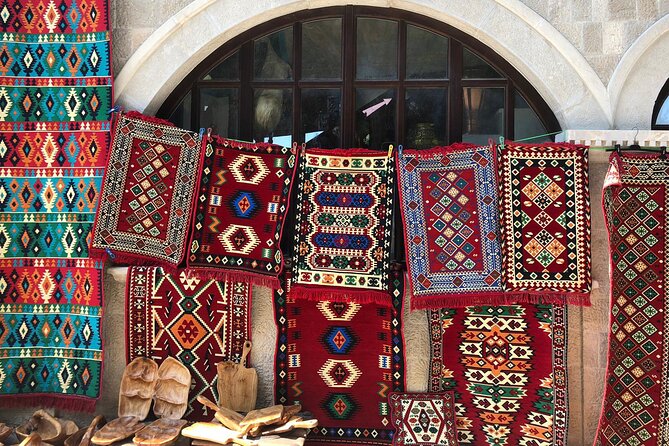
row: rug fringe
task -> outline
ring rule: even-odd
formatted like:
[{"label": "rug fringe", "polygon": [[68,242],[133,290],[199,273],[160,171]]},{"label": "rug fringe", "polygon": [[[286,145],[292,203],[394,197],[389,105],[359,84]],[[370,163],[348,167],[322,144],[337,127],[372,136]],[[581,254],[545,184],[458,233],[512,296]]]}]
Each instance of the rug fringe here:
[{"label": "rug fringe", "polygon": [[301,299],[313,301],[323,301],[342,302],[364,304],[377,304],[389,307],[392,307],[392,299],[388,292],[372,290],[350,290],[346,289],[328,290],[324,287],[312,288],[299,285],[292,285],[288,291],[288,298]]},{"label": "rug fringe", "polygon": [[342,157],[363,156],[377,157],[382,156],[387,156],[387,152],[383,151],[374,150],[361,148],[339,149],[326,149],[315,148],[311,149],[307,149],[307,153],[313,155],[338,156]]},{"label": "rug fringe", "polygon": [[136,119],[155,124],[160,125],[171,127],[176,127],[176,125],[170,121],[152,116],[148,116],[141,113],[137,111],[128,111],[123,114],[123,116],[132,119]]},{"label": "rug fringe", "polygon": [[96,405],[98,400],[90,398],[75,396],[56,396],[49,394],[26,394],[22,395],[6,395],[0,396],[0,406],[5,407],[23,408],[40,407],[51,407],[74,412],[84,412],[91,413],[95,411]]},{"label": "rug fringe", "polygon": [[111,249],[111,255],[108,250],[97,248],[90,248],[89,252],[90,258],[116,264],[123,263],[134,266],[146,266],[144,267],[158,266],[164,268],[167,272],[174,273],[178,271],[178,265],[167,262],[163,260],[138,254],[116,251]]},{"label": "rug fringe", "polygon": [[505,293],[510,304],[515,303],[547,304],[560,305],[591,306],[590,293],[581,293],[557,292],[548,290],[546,291],[514,291]]},{"label": "rug fringe", "polygon": [[420,310],[436,310],[444,308],[458,308],[483,305],[490,306],[503,306],[517,304],[529,304],[591,306],[590,297],[590,293],[557,293],[533,291],[528,291],[524,292],[511,292],[464,294],[432,297],[426,298],[419,296],[411,295],[411,311]]},{"label": "rug fringe", "polygon": [[191,272],[198,277],[202,279],[211,279],[219,281],[244,282],[253,285],[269,288],[275,290],[280,288],[280,282],[277,276],[268,276],[253,272],[237,270],[229,270],[194,267],[190,267],[186,269],[187,273]]}]

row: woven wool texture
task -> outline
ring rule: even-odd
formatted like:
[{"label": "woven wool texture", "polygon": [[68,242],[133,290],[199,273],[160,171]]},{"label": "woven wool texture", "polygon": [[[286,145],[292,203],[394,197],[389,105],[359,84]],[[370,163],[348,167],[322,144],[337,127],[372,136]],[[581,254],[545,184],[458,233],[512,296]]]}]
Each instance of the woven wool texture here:
[{"label": "woven wool texture", "polygon": [[567,349],[566,312],[564,306],[524,304],[505,306],[476,306],[463,308],[434,310],[430,312],[430,331],[432,343],[429,391],[454,391],[459,444],[480,446],[493,445],[529,445],[562,446],[566,445],[568,417],[567,408]]},{"label": "woven wool texture", "polygon": [[299,404],[319,420],[319,426],[309,434],[310,444],[331,443],[369,445],[390,444],[394,430],[389,417],[388,396],[390,392],[404,390],[404,344],[401,329],[401,319],[403,299],[402,278],[398,276],[391,281],[392,307],[371,303],[340,302],[294,299],[282,289],[277,290],[274,297],[276,321],[278,328],[275,379],[275,397],[277,404]]},{"label": "woven wool texture", "polygon": [[384,153],[361,149],[341,150],[308,149],[301,158],[298,182],[298,194],[296,208],[296,228],[294,237],[291,296],[302,298],[321,300],[325,299],[351,301],[362,303],[374,302],[389,305],[388,275],[393,216],[394,162]]},{"label": "woven wool texture", "polygon": [[214,136],[207,139],[203,166],[198,191],[199,197],[188,261],[189,267],[215,277],[250,281],[259,285],[278,287],[277,275],[283,270],[284,259],[280,247],[280,242],[292,184],[295,165],[296,149],[261,143],[254,144],[230,140]]},{"label": "woven wool texture", "polygon": [[588,160],[587,147],[567,144],[551,144],[534,146],[511,143],[503,146],[499,152],[502,250],[503,258],[503,281],[505,293],[517,301],[589,305],[591,284],[590,222],[590,211],[588,183]]},{"label": "woven wool texture", "polygon": [[667,211],[669,203],[669,162],[654,156],[615,154],[611,156],[609,171],[604,186],[603,205],[609,239],[611,285],[609,346],[603,404],[596,441],[597,446],[631,444],[647,446],[664,445],[669,441],[666,425],[669,416],[667,400],[669,377],[666,343],[667,324],[665,315],[667,280],[669,276],[666,245],[668,238]]},{"label": "woven wool texture", "polygon": [[415,445],[420,446],[429,446],[433,445],[448,446],[457,446],[457,433],[455,419],[455,400],[453,391],[436,394],[424,393],[420,394],[394,393],[389,396],[391,419],[396,430],[392,445],[403,446]]},{"label": "woven wool texture", "polygon": [[43,2],[18,0],[4,4],[0,18],[0,165],[0,353],[0,406],[21,405],[55,406],[67,409],[92,411],[99,396],[102,374],[102,339],[100,331],[102,307],[102,264],[90,259],[88,249],[109,142],[108,112],[112,101],[112,82],[110,62],[109,6],[106,0]]},{"label": "woven wool texture", "polygon": [[168,357],[174,357],[189,369],[193,383],[188,400],[188,408],[184,417],[190,421],[210,421],[214,414],[195,399],[202,394],[213,401],[217,401],[217,363],[223,361],[240,361],[244,343],[250,336],[250,313],[251,287],[248,283],[207,280],[184,270],[172,274],[155,267],[130,267],[126,295],[127,303],[126,314],[127,362],[139,357],[149,357],[160,363]]},{"label": "woven wool texture", "polygon": [[154,263],[168,267],[176,267],[182,260],[185,253],[190,219],[193,211],[195,186],[199,172],[202,151],[199,135],[173,126],[169,123],[143,116],[137,113],[121,114],[117,120],[95,227],[92,246],[95,254],[118,261],[134,264]]},{"label": "woven wool texture", "polygon": [[399,190],[404,229],[406,259],[410,282],[411,307],[417,309],[464,306],[482,303],[504,303],[501,281],[501,252],[499,236],[499,205],[497,183],[496,155],[493,147],[478,147],[461,144],[422,151],[405,151],[398,156]]}]

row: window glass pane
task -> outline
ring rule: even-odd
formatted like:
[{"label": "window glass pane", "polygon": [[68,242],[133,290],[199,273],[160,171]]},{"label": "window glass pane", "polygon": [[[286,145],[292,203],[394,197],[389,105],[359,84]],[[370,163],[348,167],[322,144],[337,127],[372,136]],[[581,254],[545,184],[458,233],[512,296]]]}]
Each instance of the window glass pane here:
[{"label": "window glass pane", "polygon": [[[523,139],[548,133],[546,129],[539,119],[537,115],[522,96],[519,92],[515,92],[514,99],[515,103],[514,110],[514,140]],[[532,142],[542,142],[551,141],[551,137],[544,137],[542,138],[532,139]]]},{"label": "window glass pane", "polygon": [[661,125],[669,125],[669,98],[666,98],[657,116],[656,123],[654,124]]},{"label": "window glass pane", "polygon": [[254,89],[254,141],[271,142],[284,146],[290,146],[292,143],[292,112],[293,104],[292,89],[259,89]]},{"label": "window glass pane", "polygon": [[356,90],[356,108],[355,147],[378,149],[386,148],[388,144],[395,144],[396,99],[396,93],[394,89],[382,89],[360,88]]},{"label": "window glass pane", "polygon": [[226,137],[234,138],[238,137],[239,94],[237,88],[202,88],[200,91],[200,107],[199,122],[201,128],[211,128],[213,133]]},{"label": "window glass pane", "polygon": [[191,129],[191,112],[192,94],[190,90],[181,102],[168,118],[168,120],[175,124],[176,126],[187,129]]},{"label": "window glass pane", "polygon": [[407,89],[405,95],[406,137],[406,144],[407,148],[423,149],[445,144],[447,140],[446,128],[447,116],[447,89]]},{"label": "window glass pane", "polygon": [[342,20],[339,18],[334,18],[307,22],[302,25],[302,70],[301,74],[303,79],[341,79],[342,49],[342,41],[341,37],[342,29]]},{"label": "window glass pane", "polygon": [[503,135],[504,127],[504,88],[463,88],[463,141],[478,144],[487,144],[489,138],[497,139],[498,137]]},{"label": "window glass pane", "polygon": [[398,78],[398,23],[394,21],[370,18],[357,18],[357,33],[356,48],[357,56],[356,71],[357,79],[393,80]]},{"label": "window glass pane", "polygon": [[227,80],[232,81],[239,80],[239,51],[237,51],[228,57],[219,64],[203,77],[203,80]]},{"label": "window glass pane", "polygon": [[254,76],[256,80],[285,80],[292,79],[293,39],[292,26],[276,32],[261,38],[254,42]]},{"label": "window glass pane", "polygon": [[308,147],[333,148],[341,147],[341,119],[340,115],[341,99],[341,94],[340,89],[302,89],[302,140],[306,142]]},{"label": "window glass pane", "polygon": [[406,78],[411,79],[446,79],[448,76],[448,38],[436,34],[408,24],[407,29],[406,72]]},{"label": "window glass pane", "polygon": [[503,78],[494,68],[467,48],[463,48],[463,78],[468,79],[499,79]]}]

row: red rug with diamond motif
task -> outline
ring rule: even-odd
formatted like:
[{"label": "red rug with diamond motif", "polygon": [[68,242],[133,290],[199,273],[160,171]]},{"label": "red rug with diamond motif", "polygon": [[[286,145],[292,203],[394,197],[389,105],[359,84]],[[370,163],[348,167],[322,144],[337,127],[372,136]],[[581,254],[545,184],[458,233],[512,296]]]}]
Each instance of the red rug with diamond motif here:
[{"label": "red rug with diamond motif", "polygon": [[246,283],[202,279],[191,272],[184,270],[171,274],[156,267],[130,267],[128,275],[126,297],[126,342],[128,363],[138,357],[151,357],[159,363],[170,356],[180,361],[190,370],[193,383],[189,396],[188,407],[185,418],[191,421],[210,421],[214,414],[195,399],[201,394],[216,402],[217,362],[232,360],[239,363],[245,340],[250,339],[250,314],[251,286]]}]

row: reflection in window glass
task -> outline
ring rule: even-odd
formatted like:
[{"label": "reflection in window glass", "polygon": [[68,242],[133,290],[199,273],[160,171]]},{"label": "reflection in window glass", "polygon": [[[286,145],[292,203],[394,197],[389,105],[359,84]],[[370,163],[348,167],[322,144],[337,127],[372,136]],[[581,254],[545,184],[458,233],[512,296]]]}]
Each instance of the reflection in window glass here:
[{"label": "reflection in window glass", "polygon": [[493,67],[467,48],[463,48],[463,79],[499,79],[503,78]]},{"label": "reflection in window glass", "polygon": [[173,123],[180,128],[189,129],[191,128],[191,115],[192,93],[189,91],[187,94],[177,107],[168,118],[169,121]]},{"label": "reflection in window glass", "polygon": [[288,88],[284,89],[267,89],[259,88],[254,90],[254,137],[255,141],[270,142],[289,147],[292,143],[292,111],[293,107],[292,94],[292,89]]},{"label": "reflection in window glass", "polygon": [[669,98],[666,98],[657,116],[656,123],[654,124],[661,125],[669,125]]},{"label": "reflection in window glass", "polygon": [[290,27],[268,35],[254,41],[254,76],[256,80],[287,80],[292,79],[293,36],[292,27]]},{"label": "reflection in window glass", "polygon": [[356,50],[357,56],[356,71],[357,79],[364,80],[393,80],[398,78],[398,22],[371,18],[357,18],[357,33]]},{"label": "reflection in window glass", "polygon": [[413,88],[406,90],[405,99],[406,141],[407,148],[423,149],[446,144],[447,140],[446,124],[447,120],[447,90],[438,88],[422,89]]},{"label": "reflection in window glass", "polygon": [[341,79],[342,49],[341,32],[342,34],[342,20],[339,18],[334,18],[307,22],[302,25],[302,64],[301,73],[302,79]]},{"label": "reflection in window glass", "polygon": [[341,104],[341,93],[339,88],[333,89],[302,89],[302,140],[305,141],[308,147],[333,148],[341,147],[341,118],[340,114]]},{"label": "reflection in window glass", "polygon": [[[548,133],[546,129],[539,119],[536,113],[532,109],[522,95],[516,92],[514,96],[514,139],[519,140]],[[544,137],[541,139],[532,139],[532,142],[540,142],[551,141],[550,137]]]},{"label": "reflection in window glass", "polygon": [[396,137],[395,125],[396,117],[396,93],[394,89],[357,88],[356,91],[356,110],[355,147],[378,149],[386,149],[388,144],[394,144]]},{"label": "reflection in window glass", "polygon": [[238,89],[234,88],[202,88],[200,91],[200,128],[211,128],[213,133],[226,137],[233,138],[237,138],[239,131],[238,124],[239,106]]},{"label": "reflection in window glass", "polygon": [[444,79],[448,78],[448,38],[411,25],[407,25],[406,48],[406,79]]},{"label": "reflection in window glass", "polygon": [[232,81],[239,80],[239,51],[236,51],[235,53],[228,57],[222,62],[215,67],[203,77],[203,80],[221,80]]},{"label": "reflection in window glass", "polygon": [[468,88],[463,88],[463,141],[478,144],[486,144],[489,138],[497,139],[498,137],[503,135],[504,127],[504,98],[505,100],[504,88]]}]

